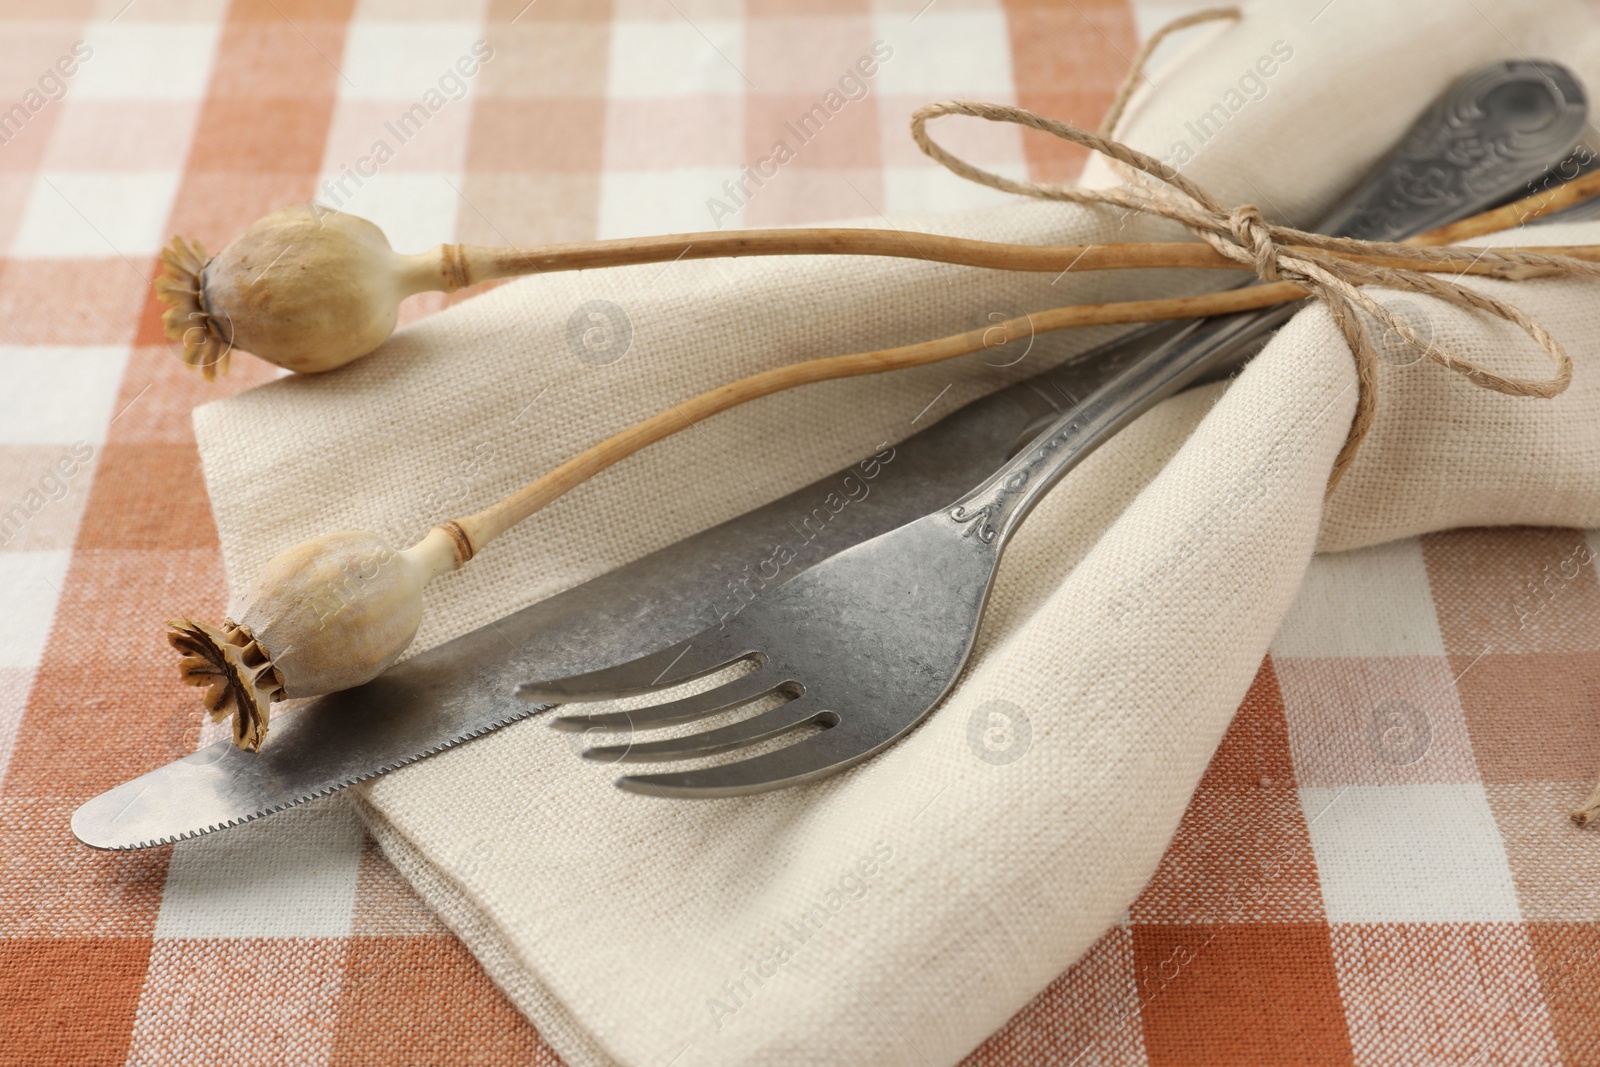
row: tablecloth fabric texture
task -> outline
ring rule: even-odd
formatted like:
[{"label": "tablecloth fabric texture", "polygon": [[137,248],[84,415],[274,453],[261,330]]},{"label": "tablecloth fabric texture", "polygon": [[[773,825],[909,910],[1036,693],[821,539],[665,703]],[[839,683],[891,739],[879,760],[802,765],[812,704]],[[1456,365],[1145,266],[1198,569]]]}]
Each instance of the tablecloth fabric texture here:
[{"label": "tablecloth fabric texture", "polygon": [[[1385,393],[1420,419],[1382,425],[1322,525],[1323,548],[1388,543],[1318,559],[1289,605],[1318,532],[1319,483],[1352,403],[1348,357],[1318,315],[1303,316],[1219,403],[1216,388],[1171,403],[1058,488],[1013,546],[976,669],[944,712],[883,760],[804,794],[645,810],[535,723],[506,731],[368,791],[385,846],[570,1062],[951,1062],[979,1044],[973,1062],[1592,1062],[1600,1051],[1593,1015],[1600,861],[1562,817],[1594,770],[1597,589],[1585,533],[1560,529],[1404,533],[1491,520],[1595,525],[1592,443],[1577,437],[1598,396],[1580,385],[1541,420],[1422,366],[1387,370]],[[95,52],[2,155],[17,169],[4,293],[13,413],[2,446],[13,498],[44,497],[0,552],[12,614],[0,631],[1,954],[0,1062],[555,1062],[547,1047],[375,853],[342,800],[136,857],[88,854],[65,837],[75,803],[196,743],[192,698],[173,686],[161,619],[226,610],[221,554],[236,585],[275,548],[336,525],[371,525],[401,539],[642,411],[731,371],[969,325],[1009,300],[1080,299],[1112,282],[993,279],[919,264],[814,266],[809,287],[774,262],[522,282],[410,330],[371,363],[334,380],[266,389],[201,416],[223,539],[218,550],[185,416],[210,391],[176,367],[143,281],[168,228],[218,244],[256,215],[341,174],[480,36],[497,49],[464,92],[342,206],[380,220],[401,248],[449,237],[525,242],[709,226],[717,189],[878,39],[895,47],[875,84],[731,220],[751,224],[919,210],[976,193],[916,162],[899,131],[912,105],[945,95],[1010,100],[1089,123],[1158,8],[917,5],[797,12],[775,5],[585,8],[367,10],[340,19],[287,5],[173,12],[139,3],[111,22],[41,28],[18,69],[45,68],[82,36]],[[1430,97],[1456,69],[1517,52],[1560,57],[1600,83],[1593,32],[1567,4],[1435,4],[1408,63],[1356,64],[1342,122],[1309,70],[1393,30],[1382,5],[1265,5],[1188,56],[1131,120],[1160,152],[1161,93],[1197,101],[1280,36],[1295,54],[1186,170],[1219,192],[1304,218],[1410,119],[1389,101]],[[441,586],[428,643],[804,482],[1003,379],[971,361],[894,380],[830,385],[719,420],[620,467]],[[608,368],[582,363],[561,336],[569,308],[599,297],[632,311],[636,348]],[[1080,212],[1018,204],[940,228],[1118,238]],[[1575,282],[1508,290],[1585,357],[1596,325]],[[1009,763],[969,745],[970,713],[993,698],[1027,709],[1033,738]],[[1095,694],[1083,667],[1117,635],[1153,665],[1143,691]],[[765,985],[744,979],[791,920],[837,890],[840,905]],[[1054,149],[970,134],[972,146],[1036,176],[1070,175],[1077,162]],[[868,276],[902,288],[903,304],[867,326],[835,309]],[[476,401],[475,421],[418,465],[419,420]],[[1155,636],[1187,632],[1222,666],[1163,675]],[[462,373],[463,390],[502,374],[500,397],[450,395],[440,352],[504,358]],[[1522,435],[1475,449],[1464,430],[1487,413]],[[253,501],[217,472],[231,463],[273,474]],[[1192,545],[1205,548],[1210,597],[1171,597],[1196,579]],[[530,347],[494,327],[518,316],[554,340]],[[708,365],[649,357],[684,347],[692,323]],[[1130,697],[1152,703],[1132,726],[1106,713]],[[1277,153],[1238,154],[1267,128],[1284,134]],[[244,359],[228,390],[271,377]],[[268,433],[287,462],[263,466]],[[384,408],[340,406],[364,390]],[[1091,697],[1067,708],[1063,679]]]},{"label": "tablecloth fabric texture", "polygon": [[[1328,467],[1355,406],[1352,363],[1318,312],[1288,328],[1197,427],[1211,394],[1175,404],[1068,481],[1010,549],[973,668],[925,728],[847,777],[809,789],[691,806],[612,790],[613,770],[571,760],[570,739],[530,722],[362,789],[378,840],[561,1053],[574,1063],[953,1062],[981,1042],[1114,924],[1149,877],[1299,586],[1317,534]],[[441,517],[431,487],[474,463],[490,496],[596,438],[728,377],[808,355],[870,348],[959,329],[977,310],[1006,297],[1029,309],[1169,284],[1125,274],[1016,277],[915,262],[816,259],[671,266],[525,280],[420,324],[358,368],[319,379],[289,380],[198,411],[196,425],[230,575],[240,589],[267,556],[324,528],[373,527],[399,540]],[[1463,70],[1504,55],[1509,40],[1467,3],[1433,5],[1426,14],[1356,0],[1318,14],[1310,5],[1259,5],[1172,64],[1129,119],[1126,136],[1156,152],[1176,141],[1249,70],[1263,87],[1182,167],[1228,200],[1259,199],[1297,218],[1322,210],[1389,146],[1419,108],[1370,107],[1381,100],[1429,100]],[[910,431],[914,398],[944,394],[952,404],[1038,366],[1079,336],[1059,337],[1002,376],[987,358],[794,393],[746,407],[666,443],[552,507],[432,593],[424,647],[790,489]],[[1421,366],[1394,369],[1389,417],[1328,513],[1323,548],[1347,548],[1474,522],[1600,523],[1599,411],[1588,381],[1545,407],[1473,390]],[[962,218],[899,224],[1002,239],[1099,242],[1160,229],[1106,212],[1022,202]],[[1537,2],[1491,9],[1520,28],[1510,45],[1561,59],[1595,82],[1600,52],[1581,7]],[[601,298],[631,322],[631,345],[619,362],[591,366],[564,343],[571,310]],[[1593,330],[1589,282],[1562,282],[1520,294],[1583,354]],[[361,484],[302,488],[295,473],[320,450],[375,472]],[[1505,362],[1507,335],[1440,318],[1435,333]],[[1001,762],[970,743],[1010,724],[994,701],[1027,716],[1029,735]],[[1308,818],[1337,825],[1347,796],[1302,793]],[[270,422],[296,430],[295,464],[251,428]],[[1484,903],[1473,887],[1437,887],[1469,910]],[[1452,46],[1422,50],[1448,25]]]}]

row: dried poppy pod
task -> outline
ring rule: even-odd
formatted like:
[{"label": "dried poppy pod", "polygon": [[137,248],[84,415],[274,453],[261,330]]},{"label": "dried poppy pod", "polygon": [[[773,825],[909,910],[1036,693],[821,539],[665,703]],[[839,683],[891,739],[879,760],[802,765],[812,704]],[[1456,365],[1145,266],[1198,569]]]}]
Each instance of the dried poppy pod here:
[{"label": "dried poppy pod", "polygon": [[293,371],[314,372],[334,369],[373,350],[393,332],[402,299],[429,290],[451,291],[469,282],[449,245],[416,256],[394,253],[380,228],[367,220],[308,204],[275,211],[259,220],[217,255],[208,258],[202,247],[177,236],[163,254],[164,271],[156,286],[159,297],[170,306],[162,318],[168,339],[183,342],[182,358],[210,380],[227,369],[229,354],[236,347]]},{"label": "dried poppy pod", "polygon": [[234,744],[249,751],[257,750],[265,736],[272,701],[325,694],[368,682],[395,661],[413,640],[422,616],[422,591],[430,580],[459,566],[470,553],[460,532],[439,526],[409,550],[396,550],[372,532],[348,531],[317,538],[284,551],[269,561],[247,595],[237,622],[228,618],[220,628],[186,619],[170,622],[169,642],[184,655],[179,668],[184,683],[206,688],[204,702],[214,722],[234,715]]}]

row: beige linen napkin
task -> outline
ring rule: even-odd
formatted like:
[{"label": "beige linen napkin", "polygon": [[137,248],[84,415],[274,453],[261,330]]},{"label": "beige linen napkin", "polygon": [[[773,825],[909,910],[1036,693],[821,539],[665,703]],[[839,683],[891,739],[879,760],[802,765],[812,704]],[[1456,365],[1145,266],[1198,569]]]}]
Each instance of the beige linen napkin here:
[{"label": "beige linen napkin", "polygon": [[[1384,365],[1378,425],[1327,507],[1322,489],[1356,403],[1351,357],[1322,309],[1302,312],[1234,383],[1183,395],[1158,408],[1069,476],[1027,521],[1006,555],[973,665],[942,708],[901,744],[849,773],[801,790],[693,804],[618,793],[611,770],[578,761],[565,738],[530,720],[388,776],[363,790],[369,824],[387,853],[570,1064],[947,1064],[958,1060],[1082,954],[1122,912],[1152,872],[1297,587],[1311,555],[1458,524],[1600,522],[1600,315],[1591,281],[1480,284],[1522,305],[1570,347],[1579,368],[1571,391],[1554,401],[1517,400],[1477,389],[1429,364]],[[907,261],[761,259],[527,279],[425,320],[345,372],[272,384],[198,410],[195,422],[233,588],[239,589],[276,550],[327,530],[365,526],[400,540],[499,495],[611,431],[720,381],[784,362],[946,334],[991,312],[1215,284],[1216,277],[1003,275]],[[1291,48],[1262,98],[1249,101],[1183,169],[1228,203],[1251,201],[1300,223],[1330,205],[1459,72],[1521,54],[1559,59],[1600,88],[1600,41],[1575,1],[1318,0],[1251,7],[1242,23],[1211,29],[1135,103],[1123,136],[1161,156],[1278,41]],[[1008,372],[974,358],[890,376],[825,384],[755,402],[651,448],[558,502],[431,590],[424,648],[795,488],[912,431],[912,419],[949,384],[933,416],[1095,340],[1082,333],[1051,338]],[[910,225],[1005,240],[1102,241],[1150,237],[1162,227],[1068,206],[1022,202],[995,211]],[[1522,335],[1431,308],[1436,339],[1494,367],[1535,373],[1541,356]],[[608,367],[582,363],[565,341],[573,310],[597,298],[615,302],[631,320],[632,349]],[[1027,716],[1001,757],[983,743],[995,700]],[[1539,242],[1600,241],[1600,229],[1542,230]]]}]

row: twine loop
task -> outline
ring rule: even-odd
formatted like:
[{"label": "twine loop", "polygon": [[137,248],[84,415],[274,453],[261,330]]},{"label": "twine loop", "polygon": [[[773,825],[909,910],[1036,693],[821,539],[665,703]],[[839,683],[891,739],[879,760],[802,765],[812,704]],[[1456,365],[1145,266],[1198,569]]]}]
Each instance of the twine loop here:
[{"label": "twine loop", "polygon": [[[1483,388],[1512,396],[1554,398],[1569,386],[1573,368],[1570,356],[1548,332],[1516,307],[1459,283],[1466,269],[1474,266],[1491,276],[1512,279],[1557,275],[1600,276],[1600,264],[1552,254],[1462,246],[1430,246],[1329,237],[1269,222],[1255,204],[1226,207],[1202,187],[1172,167],[1108,136],[1126,104],[1140,66],[1166,32],[1205,20],[1238,17],[1235,8],[1199,12],[1164,29],[1144,47],[1098,134],[1013,106],[958,100],[925,105],[912,114],[911,133],[920,150],[960,177],[998,190],[1037,198],[1111,207],[1175,220],[1222,254],[1267,282],[1296,282],[1328,308],[1355,357],[1359,387],[1357,410],[1330,477],[1329,491],[1342,476],[1374,421],[1379,361],[1361,312],[1435,362]],[[930,120],[952,114],[1014,124],[1041,131],[1105,157],[1132,179],[1124,186],[1099,190],[1006,178],[975,166],[934,143],[926,128]],[[1456,307],[1489,315],[1519,327],[1538,344],[1555,368],[1550,378],[1534,379],[1502,375],[1419,336],[1412,327],[1361,289],[1369,284],[1435,298]],[[1417,269],[1389,267],[1367,261],[1384,255],[1422,262],[1428,271],[1456,272],[1456,278],[1444,279]]]}]

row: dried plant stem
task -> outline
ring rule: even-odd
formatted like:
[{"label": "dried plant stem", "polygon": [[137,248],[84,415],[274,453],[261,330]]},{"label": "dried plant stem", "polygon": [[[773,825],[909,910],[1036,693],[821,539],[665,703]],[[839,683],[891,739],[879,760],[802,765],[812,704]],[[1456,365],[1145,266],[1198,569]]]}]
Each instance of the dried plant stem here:
[{"label": "dried plant stem", "polygon": [[[810,383],[885,372],[947,360],[1030,335],[1069,327],[1134,323],[1203,316],[1261,308],[1305,296],[1305,290],[1292,283],[1277,283],[1197,296],[1056,308],[942,338],[897,347],[817,359],[775,368],[718,386],[623,430],[573,457],[526,487],[475,514],[454,521],[476,553],[492,539],[584,481],[639,450],[705,418],[754,399]],[[1004,342],[995,337],[998,330],[1006,331]]]},{"label": "dried plant stem", "polygon": [[[1016,245],[929,234],[912,235],[892,230],[818,228],[672,235],[550,246],[522,253],[481,246],[447,245],[411,260],[435,259],[443,287],[452,290],[491,280],[533,274],[699,259],[757,256],[850,255],[917,259],[966,266],[1024,272],[1073,272],[1132,269],[1243,269],[1240,264],[1201,242],[1141,242],[1077,245]],[[1351,255],[1344,258],[1403,269],[1436,270],[1436,264],[1420,259]],[[1593,257],[1593,250],[1564,247],[1522,249],[1557,254]],[[1490,273],[1489,268],[1473,268],[1470,273]]]},{"label": "dried plant stem", "polygon": [[1600,171],[1596,171],[1535,193],[1506,205],[1436,229],[1408,243],[1438,246],[1453,244],[1491,233],[1511,229],[1591,198],[1600,194]]},{"label": "dried plant stem", "polygon": [[461,265],[460,285],[533,273],[556,272],[701,259],[763,256],[848,255],[916,259],[966,266],[1025,272],[1059,272],[1070,270],[1138,269],[1152,267],[1241,268],[1199,241],[1073,245],[1034,245],[1001,243],[935,234],[860,228],[801,228],[679,234],[546,246],[526,252],[479,246],[441,246],[441,262]]},{"label": "dried plant stem", "polygon": [[[459,287],[483,281],[541,272],[556,272],[696,259],[754,256],[851,255],[920,259],[966,266],[1026,272],[1168,268],[1239,269],[1239,264],[1200,242],[1142,242],[1078,245],[1034,245],[1001,243],[925,233],[863,228],[792,228],[679,234],[544,246],[530,251],[464,245],[440,246],[441,271],[448,277],[459,270]],[[1509,229],[1600,194],[1600,175],[1598,171],[1436,230],[1407,242],[1427,246],[1442,246]],[[1429,269],[1429,263],[1381,260],[1387,265],[1405,269]],[[1527,250],[1577,256],[1570,248],[1540,248]]]},{"label": "dried plant stem", "polygon": [[[1509,268],[1482,262],[1470,263],[1457,270],[1441,268],[1437,263],[1422,257],[1415,257],[1342,253],[1339,258],[1353,262],[1387,267],[1394,269],[1491,276],[1520,279],[1539,276],[1552,276],[1566,272],[1556,269],[1531,266]],[[1524,253],[1564,257],[1592,262],[1600,262],[1600,245],[1577,246],[1518,246],[1493,249],[1502,253]]]},{"label": "dried plant stem", "polygon": [[[579,484],[639,450],[701,420],[751,400],[810,383],[910,368],[958,357],[1024,337],[1071,327],[1138,323],[1209,316],[1263,308],[1305,297],[1308,290],[1293,282],[1277,282],[1194,296],[1059,307],[958,334],[903,346],[811,360],[772,369],[718,386],[623,430],[580,453],[517,492],[472,515],[454,521],[475,553],[494,538]],[[1600,245],[1522,250],[1542,251],[1600,262]],[[1409,263],[1399,257],[1370,256],[1362,261],[1398,265]],[[1141,247],[1188,250],[1210,246],[1161,244]],[[1413,269],[1428,269],[1427,261],[1417,261]],[[1004,330],[1005,341],[997,340],[996,330]]]}]

